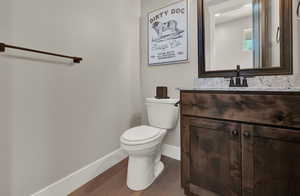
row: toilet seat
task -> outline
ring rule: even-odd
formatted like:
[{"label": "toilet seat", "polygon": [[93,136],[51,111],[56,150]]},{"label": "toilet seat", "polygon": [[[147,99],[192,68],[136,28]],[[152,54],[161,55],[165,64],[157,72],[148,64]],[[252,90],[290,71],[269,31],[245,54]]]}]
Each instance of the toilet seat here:
[{"label": "toilet seat", "polygon": [[121,137],[121,142],[125,143],[123,144],[133,145],[144,144],[152,141],[160,137],[162,131],[163,130],[158,128],[147,126],[138,126],[140,127],[135,127],[127,130]]}]

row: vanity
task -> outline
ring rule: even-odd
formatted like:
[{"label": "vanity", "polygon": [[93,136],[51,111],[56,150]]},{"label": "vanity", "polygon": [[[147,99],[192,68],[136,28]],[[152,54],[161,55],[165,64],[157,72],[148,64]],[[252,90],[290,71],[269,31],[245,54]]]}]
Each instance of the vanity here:
[{"label": "vanity", "polygon": [[300,195],[300,91],[291,92],[285,91],[278,91],[230,90],[211,90],[200,89],[196,90],[181,90],[181,184],[187,196],[273,196]]},{"label": "vanity", "polygon": [[198,78],[231,78],[223,80],[228,88],[218,89],[210,89],[204,84],[200,84],[206,88],[181,90],[180,94],[181,120],[181,184],[187,196],[300,196],[300,89],[274,89],[270,88],[260,89],[252,88],[256,85],[246,79],[253,77],[283,75],[293,75],[293,0],[251,0],[239,1],[234,0],[222,1],[198,0]]}]

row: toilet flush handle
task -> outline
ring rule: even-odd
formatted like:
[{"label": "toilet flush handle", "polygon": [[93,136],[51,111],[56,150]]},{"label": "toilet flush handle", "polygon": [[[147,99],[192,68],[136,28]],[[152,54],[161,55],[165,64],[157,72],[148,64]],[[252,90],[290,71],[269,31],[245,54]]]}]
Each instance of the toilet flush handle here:
[{"label": "toilet flush handle", "polygon": [[176,107],[178,107],[181,101],[179,101],[173,105]]}]

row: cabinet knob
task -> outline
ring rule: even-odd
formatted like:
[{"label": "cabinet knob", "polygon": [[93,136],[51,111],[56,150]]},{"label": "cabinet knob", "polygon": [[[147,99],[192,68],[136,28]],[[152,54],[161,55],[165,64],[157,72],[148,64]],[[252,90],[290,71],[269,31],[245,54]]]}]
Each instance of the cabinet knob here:
[{"label": "cabinet knob", "polygon": [[234,130],[230,133],[234,136],[238,136],[239,134],[240,133],[236,130]]},{"label": "cabinet knob", "polygon": [[249,138],[250,137],[250,133],[248,132],[244,132],[243,136],[244,134],[244,137]]}]

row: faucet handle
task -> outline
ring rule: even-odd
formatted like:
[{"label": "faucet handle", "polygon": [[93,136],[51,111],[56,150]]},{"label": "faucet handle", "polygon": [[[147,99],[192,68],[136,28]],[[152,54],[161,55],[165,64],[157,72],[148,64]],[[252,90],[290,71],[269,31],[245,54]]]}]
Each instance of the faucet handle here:
[{"label": "faucet handle", "polygon": [[235,83],[233,77],[231,77],[229,87],[235,87]]},{"label": "faucet handle", "polygon": [[248,87],[248,84],[247,77],[244,77],[242,83],[242,87]]}]

